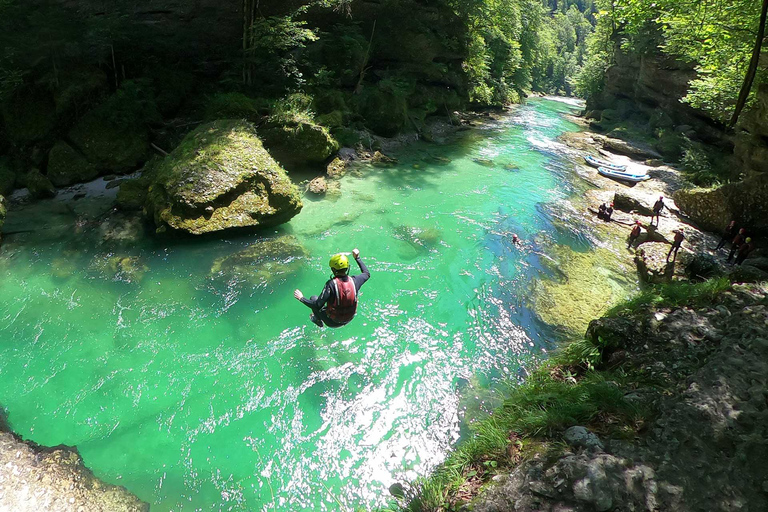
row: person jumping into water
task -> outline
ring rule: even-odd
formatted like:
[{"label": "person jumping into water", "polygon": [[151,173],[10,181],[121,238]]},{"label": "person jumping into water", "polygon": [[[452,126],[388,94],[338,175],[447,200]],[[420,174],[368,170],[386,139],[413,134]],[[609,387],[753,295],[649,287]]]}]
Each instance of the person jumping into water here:
[{"label": "person jumping into water", "polygon": [[348,257],[343,254],[336,254],[330,260],[329,264],[333,273],[331,279],[326,282],[325,286],[319,296],[312,296],[309,300],[305,298],[300,290],[296,289],[293,296],[312,310],[310,320],[318,326],[340,327],[349,323],[355,315],[358,301],[358,293],[363,284],[370,278],[370,272],[360,258],[358,249],[354,249],[352,253],[362,273],[354,276],[349,276],[350,263]]}]

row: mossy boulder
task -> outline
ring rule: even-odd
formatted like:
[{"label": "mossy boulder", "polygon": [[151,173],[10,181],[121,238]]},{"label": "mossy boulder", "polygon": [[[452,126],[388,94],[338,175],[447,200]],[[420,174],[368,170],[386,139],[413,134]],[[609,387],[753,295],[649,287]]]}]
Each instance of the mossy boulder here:
[{"label": "mossy boulder", "polygon": [[97,167],[89,162],[66,142],[60,141],[54,145],[49,154],[48,161],[47,176],[54,185],[59,187],[69,185],[75,183],[88,181],[97,177],[99,173]]},{"label": "mossy boulder", "polygon": [[85,157],[101,171],[124,173],[135,169],[145,161],[149,150],[149,136],[147,124],[159,119],[151,87],[145,83],[126,81],[117,92],[94,109],[85,114],[75,125],[69,133],[69,140]]},{"label": "mossy boulder", "polygon": [[278,121],[270,121],[263,128],[259,128],[259,134],[263,137],[265,146],[269,149],[270,154],[283,165],[289,167],[304,167],[309,165],[322,163],[339,149],[339,144],[331,135],[326,128],[310,121],[297,119],[286,123],[282,123]]},{"label": "mossy boulder", "polygon": [[308,253],[294,236],[282,236],[274,239],[261,240],[236,253],[215,260],[210,271],[210,277],[215,280],[223,279],[229,282],[233,280],[245,282],[254,286],[274,285],[278,281],[295,274],[305,263]]},{"label": "mossy boulder", "polygon": [[24,180],[26,186],[32,196],[39,199],[42,198],[50,198],[56,196],[56,189],[49,179],[37,169],[33,169],[25,175]]},{"label": "mossy boulder", "polygon": [[236,229],[269,227],[287,222],[301,210],[302,204],[299,190],[290,180],[285,172],[263,147],[252,124],[239,120],[221,120],[202,125],[186,136],[180,145],[158,166],[150,186],[146,207],[160,232],[166,228],[197,235]]},{"label": "mossy boulder", "polygon": [[50,92],[46,89],[38,87],[24,87],[18,92],[11,96],[2,106],[1,112],[7,138],[12,142],[18,145],[27,145],[45,138],[54,129],[56,122],[56,107]]},{"label": "mossy boulder", "polygon": [[408,107],[406,97],[377,87],[370,86],[365,88],[360,96],[358,106],[360,114],[365,118],[366,127],[370,128],[374,133],[386,137],[396,136],[408,123]]},{"label": "mossy boulder", "polygon": [[763,233],[768,233],[768,175],[759,174],[742,181],[728,184],[712,189],[695,188],[681,190],[675,193],[674,198],[676,204],[683,213],[703,228],[711,231],[720,232],[732,220],[736,220],[739,225],[747,226],[751,229]]},{"label": "mossy boulder", "polygon": [[331,128],[338,128],[344,126],[344,115],[342,111],[338,110],[335,110],[331,112],[317,117],[317,121],[320,125]]},{"label": "mossy boulder", "polygon": [[329,178],[336,179],[341,178],[346,172],[347,162],[336,156],[326,167],[326,171]]},{"label": "mossy boulder", "polygon": [[121,181],[116,199],[117,207],[122,210],[127,211],[138,211],[142,209],[146,202],[148,194],[148,190],[150,183],[149,179],[138,178],[140,179],[127,180]]},{"label": "mossy boulder", "polygon": [[210,121],[221,119],[241,119],[254,122],[259,120],[267,110],[267,102],[263,100],[253,99],[241,93],[233,92],[227,93],[218,93],[213,95],[208,98],[205,108],[204,118]]}]

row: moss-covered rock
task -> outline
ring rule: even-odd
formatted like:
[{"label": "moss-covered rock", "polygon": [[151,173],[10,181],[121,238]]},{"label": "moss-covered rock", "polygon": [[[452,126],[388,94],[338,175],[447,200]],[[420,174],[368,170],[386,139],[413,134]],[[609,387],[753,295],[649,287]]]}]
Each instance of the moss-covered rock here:
[{"label": "moss-covered rock", "polygon": [[697,188],[681,190],[675,193],[674,198],[676,204],[682,212],[699,225],[707,230],[720,232],[731,220],[736,220],[738,224],[763,233],[768,233],[768,175],[759,174],[743,181],[724,185],[718,188],[708,189]]},{"label": "moss-covered rock", "polygon": [[98,169],[64,141],[59,141],[54,145],[49,154],[48,162],[47,175],[51,182],[57,187],[66,186],[75,183],[88,181],[93,179],[99,175]]},{"label": "moss-covered rock", "polygon": [[37,87],[24,87],[8,99],[2,106],[0,110],[5,128],[6,135],[10,141],[18,145],[27,145],[45,138],[53,129],[56,123],[55,104],[51,95],[46,89]]},{"label": "moss-covered rock", "polygon": [[359,112],[365,119],[365,125],[378,135],[389,137],[396,135],[405,127],[408,121],[408,107],[405,95],[398,95],[375,86],[365,87],[359,99]]},{"label": "moss-covered rock", "polygon": [[261,240],[240,251],[225,257],[216,259],[211,267],[210,274],[211,279],[222,279],[230,282],[234,279],[255,286],[273,285],[278,281],[296,273],[305,263],[308,253],[294,236],[282,236],[274,239]]},{"label": "moss-covered rock", "polygon": [[37,169],[33,169],[25,175],[24,180],[26,186],[32,196],[36,198],[50,198],[56,196],[56,189],[49,179]]},{"label": "moss-covered rock", "polygon": [[127,81],[116,93],[94,109],[85,114],[75,125],[69,133],[69,140],[88,160],[102,171],[117,172],[127,172],[137,168],[146,158],[149,148],[149,137],[147,123],[159,119],[150,85],[140,82]]},{"label": "moss-covered rock", "polygon": [[263,147],[251,123],[237,120],[222,120],[202,125],[187,135],[180,145],[160,164],[150,186],[147,202],[147,210],[153,217],[159,231],[166,227],[196,235],[240,228],[258,228],[272,226],[286,222],[300,211],[302,206],[299,190],[290,180],[284,171]]},{"label": "moss-covered rock", "polygon": [[338,110],[334,110],[334,111],[317,117],[317,121],[320,125],[331,128],[338,128],[343,126],[344,122],[344,116],[342,111]]},{"label": "moss-covered rock", "polygon": [[209,97],[206,103],[204,116],[206,120],[211,121],[219,119],[241,119],[254,122],[257,121],[266,113],[267,105],[266,101],[254,99],[237,92],[231,92],[227,93],[218,93]]},{"label": "moss-covered rock", "polygon": [[347,162],[337,157],[332,160],[326,167],[326,171],[329,178],[336,179],[341,178],[346,172]]},{"label": "moss-covered rock", "polygon": [[263,128],[259,127],[259,134],[263,137],[265,146],[269,149],[270,154],[282,164],[289,167],[300,167],[323,162],[339,149],[339,144],[331,135],[326,128],[308,120],[297,120],[286,123],[282,123],[278,121],[270,121]]},{"label": "moss-covered rock", "polygon": [[116,203],[118,208],[125,211],[138,211],[142,209],[146,203],[150,181],[147,179],[140,178],[132,180],[123,180],[120,184],[116,199]]}]

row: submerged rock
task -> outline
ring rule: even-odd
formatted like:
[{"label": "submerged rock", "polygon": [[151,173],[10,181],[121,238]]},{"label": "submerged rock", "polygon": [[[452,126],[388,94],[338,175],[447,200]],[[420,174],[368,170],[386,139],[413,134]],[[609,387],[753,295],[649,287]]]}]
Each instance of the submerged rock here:
[{"label": "submerged rock", "polygon": [[473,161],[478,164],[485,167],[493,168],[495,165],[494,161],[490,159],[480,158],[474,158]]},{"label": "submerged rock", "polygon": [[167,228],[196,235],[242,228],[260,228],[278,225],[288,221],[302,209],[299,190],[290,180],[284,171],[263,147],[251,123],[235,120],[221,120],[202,125],[186,136],[182,142],[160,165],[149,189],[147,208],[160,232]]},{"label": "submerged rock", "polygon": [[116,255],[109,253],[110,254],[96,256],[91,263],[90,268],[97,273],[100,277],[117,281],[122,281],[130,283],[135,282],[141,282],[144,276],[149,269],[139,256]]},{"label": "submerged rock", "polygon": [[442,233],[439,229],[433,228],[423,228],[400,225],[394,231],[394,237],[406,242],[415,248],[423,251],[432,249],[437,246],[442,239]]},{"label": "submerged rock", "polygon": [[343,176],[346,172],[346,168],[347,164],[346,161],[338,157],[326,166],[326,171],[329,178],[337,179]]},{"label": "submerged rock", "polygon": [[320,176],[310,181],[307,189],[310,193],[318,195],[325,195],[328,189],[326,180],[324,176]]},{"label": "submerged rock", "polygon": [[54,146],[49,153],[47,171],[47,175],[53,184],[59,187],[65,186],[76,183],[88,181],[98,176],[98,169],[90,163],[80,154],[65,142],[59,141]]},{"label": "submerged rock", "polygon": [[540,260],[549,271],[561,273],[562,279],[542,279],[534,284],[533,295],[536,312],[545,323],[558,327],[572,333],[583,333],[591,320],[601,315],[611,307],[627,297],[630,289],[635,285],[631,267],[623,264],[612,251],[601,248],[588,252],[578,252],[566,246],[554,246],[546,252],[553,257]]},{"label": "submerged rock", "polygon": [[294,236],[283,236],[278,238],[259,241],[242,250],[228,256],[216,259],[211,267],[210,274],[211,278],[237,279],[245,281],[255,286],[269,285],[297,272],[303,265],[308,253]]}]

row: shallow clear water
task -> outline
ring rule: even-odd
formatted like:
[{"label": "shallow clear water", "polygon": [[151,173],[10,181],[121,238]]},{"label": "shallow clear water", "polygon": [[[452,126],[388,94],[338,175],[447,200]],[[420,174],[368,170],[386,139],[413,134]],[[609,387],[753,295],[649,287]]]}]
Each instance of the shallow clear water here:
[{"label": "shallow clear water", "polygon": [[[560,102],[535,99],[492,127],[466,132],[447,145],[417,144],[394,153],[400,163],[392,167],[362,167],[341,180],[341,197],[319,201],[306,200],[302,213],[268,237],[292,236],[307,252],[306,258],[274,254],[270,279],[241,270],[211,273],[216,260],[254,245],[258,237],[186,242],[149,239],[137,245],[103,241],[103,234],[58,202],[12,213],[6,228],[48,225],[54,228],[9,236],[0,253],[0,399],[16,432],[39,443],[76,445],[94,474],[109,482],[123,485],[159,510],[340,510],[343,506],[384,504],[392,482],[426,474],[458,440],[479,408],[474,398],[502,381],[519,377],[522,363],[548,347],[551,337],[529,309],[528,291],[531,280],[541,275],[539,247],[551,240],[584,250],[588,244],[576,225],[559,231],[547,205],[567,195],[570,166],[553,141],[560,133],[577,129],[562,116],[575,108]],[[358,247],[373,276],[363,289],[357,318],[345,328],[321,330],[308,322],[309,310],[291,297],[295,287],[309,295],[318,293],[328,276],[327,261],[332,254]],[[109,260],[116,255],[136,257],[130,263],[144,271],[134,275]],[[523,249],[511,245],[512,231],[527,241]]]}]

